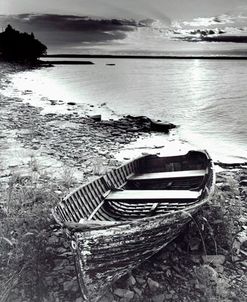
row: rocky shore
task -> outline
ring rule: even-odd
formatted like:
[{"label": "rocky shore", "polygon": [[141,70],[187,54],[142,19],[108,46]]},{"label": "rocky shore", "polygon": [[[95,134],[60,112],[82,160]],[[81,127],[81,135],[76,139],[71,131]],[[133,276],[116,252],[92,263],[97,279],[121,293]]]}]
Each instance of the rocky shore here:
[{"label": "rocky shore", "polygon": [[[70,251],[70,245],[63,232],[54,222],[50,210],[61,196],[81,183],[89,180],[120,164],[115,158],[116,152],[143,136],[149,136],[151,131],[157,130],[149,119],[144,117],[124,117],[116,121],[102,121],[95,117],[80,116],[74,109],[68,114],[42,114],[42,109],[29,105],[16,98],[8,98],[0,95],[1,128],[0,141],[0,189],[1,193],[0,206],[1,228],[0,239],[1,245],[0,256],[0,302],[42,301],[47,302],[83,302],[76,278],[73,257]],[[246,198],[247,194],[247,166],[243,165],[222,169],[217,175],[217,185],[214,199],[192,221],[185,232],[167,248],[113,285],[100,301],[106,302],[121,301],[142,301],[146,302],[181,301],[244,301],[247,294],[246,282],[247,261],[247,240],[246,236],[247,222]],[[166,125],[168,130],[175,125]]]}]

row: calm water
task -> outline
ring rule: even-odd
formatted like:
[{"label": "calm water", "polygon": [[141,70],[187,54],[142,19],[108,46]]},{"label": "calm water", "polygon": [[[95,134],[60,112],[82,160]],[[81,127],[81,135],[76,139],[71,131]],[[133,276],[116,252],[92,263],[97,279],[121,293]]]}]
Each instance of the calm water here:
[{"label": "calm water", "polygon": [[[113,111],[118,114],[146,115],[150,117],[167,121],[180,125],[178,132],[179,137],[200,148],[206,148],[213,154],[215,158],[236,161],[247,159],[247,129],[246,125],[247,119],[247,61],[199,60],[159,60],[93,59],[94,65],[63,66],[59,65],[53,68],[47,68],[17,73],[11,76],[11,82],[4,94],[20,96],[32,103],[38,104],[47,108],[49,103],[46,98],[74,102],[78,103],[78,109],[86,104],[92,104],[96,106],[105,103],[105,113]],[[49,109],[61,111],[68,107],[60,105]],[[115,63],[115,66],[107,66],[106,63]]]}]

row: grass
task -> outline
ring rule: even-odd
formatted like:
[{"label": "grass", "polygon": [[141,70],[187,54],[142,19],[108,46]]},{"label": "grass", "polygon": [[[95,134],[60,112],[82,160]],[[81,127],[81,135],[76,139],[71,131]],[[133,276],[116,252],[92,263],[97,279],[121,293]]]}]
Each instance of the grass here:
[{"label": "grass", "polygon": [[[0,276],[0,289],[1,295],[0,302],[13,301],[16,297],[18,301],[22,301],[30,299],[30,301],[40,301],[35,298],[37,298],[42,286],[41,278],[46,260],[47,237],[49,238],[51,230],[52,219],[50,211],[51,207],[58,201],[58,197],[53,193],[58,189],[58,185],[52,185],[53,182],[49,179],[45,173],[43,175],[38,169],[37,163],[32,157],[29,166],[29,173],[22,175],[16,172],[10,177],[7,189],[2,192],[1,201],[2,206],[1,209],[0,234],[1,245]],[[17,298],[21,291],[22,297]]]}]

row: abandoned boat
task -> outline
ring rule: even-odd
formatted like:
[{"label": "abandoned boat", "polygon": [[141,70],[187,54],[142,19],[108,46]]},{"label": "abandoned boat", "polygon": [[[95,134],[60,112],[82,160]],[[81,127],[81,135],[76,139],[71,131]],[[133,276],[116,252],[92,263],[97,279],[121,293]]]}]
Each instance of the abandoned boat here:
[{"label": "abandoned boat", "polygon": [[139,158],[109,172],[105,175],[87,184],[80,187],[66,197],[54,208],[53,213],[55,219],[65,229],[71,240],[72,249],[74,253],[79,282],[85,301],[97,301],[104,292],[107,286],[162,249],[179,234],[185,225],[192,217],[210,198],[214,190],[215,177],[213,162],[206,151],[191,151],[184,155],[165,157],[160,157],[156,155],[150,155]]}]

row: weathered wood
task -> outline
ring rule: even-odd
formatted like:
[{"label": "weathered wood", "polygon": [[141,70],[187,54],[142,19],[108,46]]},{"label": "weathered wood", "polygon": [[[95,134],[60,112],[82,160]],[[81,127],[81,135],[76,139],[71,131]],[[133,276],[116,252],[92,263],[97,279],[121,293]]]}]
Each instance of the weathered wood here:
[{"label": "weathered wood", "polygon": [[201,177],[205,175],[207,171],[203,170],[185,170],[187,171],[182,171],[164,172],[148,173],[137,175],[134,176],[129,179],[132,180],[147,180],[168,179],[178,178],[195,177]]},{"label": "weathered wood", "polygon": [[[102,200],[90,215],[88,218],[88,220],[92,220],[92,219],[99,210],[103,205],[105,201],[104,199],[103,202]],[[107,192],[106,192],[104,197],[106,198],[109,193],[110,195],[110,190]]]},{"label": "weathered wood", "polygon": [[200,196],[201,192],[196,191],[182,190],[124,190],[126,191],[121,191],[111,192],[106,198],[106,200],[157,200],[162,199],[160,200],[169,199],[167,200],[176,199],[196,199]]}]

